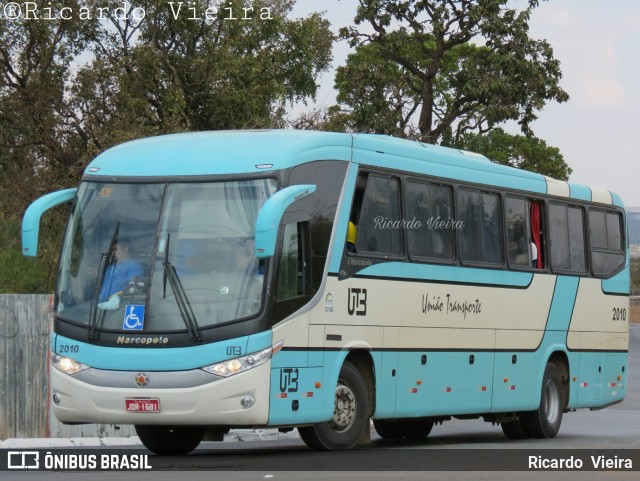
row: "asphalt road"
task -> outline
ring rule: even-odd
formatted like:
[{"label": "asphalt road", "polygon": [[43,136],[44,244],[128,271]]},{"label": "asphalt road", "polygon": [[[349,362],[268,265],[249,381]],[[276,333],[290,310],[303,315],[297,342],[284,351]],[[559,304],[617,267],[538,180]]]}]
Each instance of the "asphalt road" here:
[{"label": "asphalt road", "polygon": [[[184,480],[272,480],[389,480],[404,479],[473,480],[480,479],[525,481],[531,479],[575,480],[586,481],[607,479],[614,480],[640,479],[640,325],[633,325],[631,329],[627,397],[622,404],[596,412],[586,410],[565,414],[559,436],[550,440],[508,441],[499,427],[479,420],[447,422],[435,427],[428,439],[418,444],[390,442],[381,439],[373,433],[371,444],[347,452],[313,452],[298,439],[236,443],[204,443],[191,455],[183,457],[150,457],[150,464],[164,471],[125,473],[2,473],[2,479],[6,481],[40,479],[59,481],[75,478],[91,481],[105,479],[114,480],[159,481],[176,479],[178,471]],[[585,469],[569,471],[538,471],[528,467],[530,455],[546,458],[568,458],[572,456],[584,460]],[[606,471],[589,471],[592,456],[603,456],[608,459],[631,459],[635,470]],[[147,452],[139,446],[131,446],[133,452]]]}]

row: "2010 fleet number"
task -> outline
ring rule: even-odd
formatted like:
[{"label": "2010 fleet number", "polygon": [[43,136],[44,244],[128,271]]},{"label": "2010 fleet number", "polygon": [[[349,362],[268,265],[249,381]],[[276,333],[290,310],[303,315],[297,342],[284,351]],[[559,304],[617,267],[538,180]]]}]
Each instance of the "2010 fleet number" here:
[{"label": "2010 fleet number", "polygon": [[73,345],[61,344],[58,348],[58,353],[62,354],[73,353],[78,353],[80,347],[77,345]]},{"label": "2010 fleet number", "polygon": [[626,321],[627,317],[627,312],[626,308],[613,308],[613,316],[612,320],[615,321]]}]

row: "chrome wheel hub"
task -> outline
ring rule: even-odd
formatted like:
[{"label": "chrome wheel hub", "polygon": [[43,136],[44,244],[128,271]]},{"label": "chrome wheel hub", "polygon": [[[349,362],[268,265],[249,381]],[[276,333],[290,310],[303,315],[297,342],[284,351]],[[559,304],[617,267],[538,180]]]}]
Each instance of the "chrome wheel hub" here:
[{"label": "chrome wheel hub", "polygon": [[356,400],[354,394],[350,388],[344,385],[338,385],[336,389],[335,398],[334,414],[331,423],[333,430],[337,432],[343,432],[349,429],[354,423],[356,415]]},{"label": "chrome wheel hub", "polygon": [[557,420],[559,415],[560,398],[558,390],[553,382],[549,381],[545,386],[544,399],[544,413],[547,420],[550,424],[554,424]]}]

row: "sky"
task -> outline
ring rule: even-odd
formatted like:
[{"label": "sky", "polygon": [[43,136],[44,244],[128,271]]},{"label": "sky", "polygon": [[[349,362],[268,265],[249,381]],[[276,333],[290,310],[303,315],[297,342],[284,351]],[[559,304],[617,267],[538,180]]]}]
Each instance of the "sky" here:
[{"label": "sky", "polygon": [[[533,124],[534,134],[559,149],[573,171],[569,181],[606,188],[618,193],[627,207],[640,207],[640,54],[640,0],[549,0],[540,2],[530,21],[530,37],[538,39],[545,39],[553,46],[555,57],[560,60],[563,77],[560,86],[570,94],[570,101],[560,104],[550,102],[538,115],[539,119]],[[297,0],[293,16],[303,16],[314,11],[324,11],[335,33],[341,27],[352,24],[358,2],[354,0]],[[321,76],[315,107],[326,107],[335,103],[334,78],[333,70]],[[350,48],[343,40],[334,45],[334,67],[344,64]],[[516,0],[511,3],[516,8],[525,4],[525,0]]]}]

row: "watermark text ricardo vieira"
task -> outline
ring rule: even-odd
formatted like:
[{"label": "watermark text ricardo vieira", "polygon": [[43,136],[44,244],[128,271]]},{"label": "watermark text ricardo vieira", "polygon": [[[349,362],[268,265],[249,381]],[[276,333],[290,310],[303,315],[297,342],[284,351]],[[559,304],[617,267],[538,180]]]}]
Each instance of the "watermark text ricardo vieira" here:
[{"label": "watermark text ricardo vieira", "polygon": [[[147,12],[143,6],[135,6],[124,0],[116,9],[111,7],[81,6],[76,5],[60,6],[52,5],[52,2],[42,4],[32,1],[23,1],[21,2],[0,2],[0,20],[47,20],[51,21],[80,19],[81,20],[93,20],[140,21],[146,18]],[[246,5],[241,7],[233,6],[224,0],[216,2],[212,2],[205,8],[195,5],[187,1],[169,1],[165,3],[164,8],[160,13],[166,15],[175,20],[182,19],[197,21],[236,20],[273,20],[271,7]]]}]

